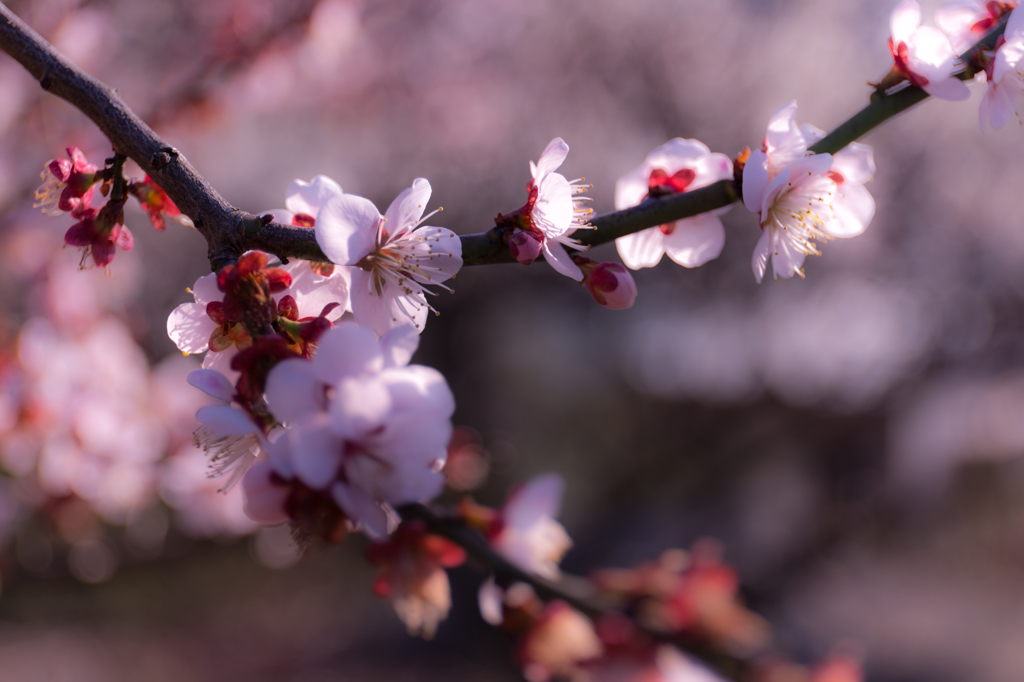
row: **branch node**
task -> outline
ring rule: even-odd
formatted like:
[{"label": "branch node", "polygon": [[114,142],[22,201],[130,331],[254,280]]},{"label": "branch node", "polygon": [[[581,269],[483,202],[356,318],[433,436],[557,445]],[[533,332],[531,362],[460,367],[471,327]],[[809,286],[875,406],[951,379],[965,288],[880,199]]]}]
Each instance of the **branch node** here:
[{"label": "branch node", "polygon": [[52,66],[49,64],[47,64],[43,73],[39,80],[39,84],[44,91],[49,91],[51,86],[51,78]]},{"label": "branch node", "polygon": [[179,156],[179,152],[175,148],[168,146],[164,146],[150,158],[150,164],[154,170],[160,170],[168,165]]}]

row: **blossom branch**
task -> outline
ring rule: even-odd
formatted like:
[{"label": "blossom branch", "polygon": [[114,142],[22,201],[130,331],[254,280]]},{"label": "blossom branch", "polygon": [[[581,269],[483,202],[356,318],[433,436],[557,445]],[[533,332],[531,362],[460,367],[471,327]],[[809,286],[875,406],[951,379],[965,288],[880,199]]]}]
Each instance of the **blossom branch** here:
[{"label": "blossom branch", "polygon": [[[493,573],[500,584],[525,583],[530,585],[538,596],[546,601],[561,600],[595,621],[602,616],[626,615],[591,595],[585,595],[583,590],[564,581],[557,583],[540,577],[522,569],[494,550],[484,537],[460,520],[440,516],[424,504],[407,504],[396,509],[405,521],[417,520],[424,523],[428,530],[462,547],[477,564]],[[675,632],[662,632],[646,627],[635,619],[631,618],[638,629],[654,639],[674,644],[706,662],[727,678],[736,680],[749,679],[750,663],[745,659],[729,655],[694,638]]]},{"label": "blossom branch", "polygon": [[[210,261],[214,270],[234,261],[246,250],[257,249],[272,253],[283,259],[296,258],[321,262],[329,260],[318,245],[313,230],[263,221],[230,205],[179,152],[164,141],[124,103],[114,90],[78,68],[0,3],[0,47],[31,73],[45,90],[67,101],[87,115],[111,141],[115,151],[132,159],[160,185],[184,214],[188,215],[208,243]],[[720,208],[737,201],[740,195],[737,182],[724,180],[699,190],[646,200],[638,206],[594,217],[590,222],[598,229],[577,234],[582,245],[595,246],[649,228]],[[892,92],[877,91],[867,106],[809,149],[817,153],[835,153],[885,121],[929,97],[927,93],[914,85]],[[494,229],[482,233],[461,236],[464,265],[477,265],[515,262],[508,249]],[[959,77],[969,79],[979,70],[978,57],[983,50],[992,50],[1005,29],[1005,17],[990,33],[961,57],[966,67]]]}]

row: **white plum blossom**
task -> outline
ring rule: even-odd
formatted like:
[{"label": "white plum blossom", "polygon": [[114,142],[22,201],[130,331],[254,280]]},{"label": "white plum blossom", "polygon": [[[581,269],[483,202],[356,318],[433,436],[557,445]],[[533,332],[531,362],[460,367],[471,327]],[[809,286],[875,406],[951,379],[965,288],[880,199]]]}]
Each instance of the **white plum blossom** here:
[{"label": "white plum blossom", "polygon": [[[733,177],[733,164],[727,155],[712,152],[698,140],[675,138],[651,151],[641,165],[618,180],[615,193],[615,209],[621,210],[637,205],[647,198],[690,191]],[[656,266],[666,252],[675,263],[690,268],[697,267],[719,256],[725,241],[725,231],[719,216],[726,211],[728,207],[645,230],[617,239],[616,248],[625,265],[633,270]]]},{"label": "white plum blossom", "polygon": [[835,155],[810,153],[807,146],[823,136],[823,132],[809,125],[797,126],[795,122],[796,101],[783,105],[771,118],[763,149],[752,152],[745,166],[743,176],[743,198],[746,208],[759,215],[763,232],[753,254],[752,266],[756,280],[761,283],[770,257],[775,279],[803,276],[802,266],[806,255],[820,255],[815,242],[860,235],[870,222],[875,210],[874,200],[863,185],[872,179],[874,171],[873,153],[869,146],[853,143]]},{"label": "white plum blossom", "polygon": [[949,38],[953,49],[959,55],[979,41],[1002,17],[1016,6],[1017,2],[1006,2],[987,0],[958,0],[941,5],[935,11],[933,17],[936,24]]},{"label": "white plum blossom", "polygon": [[[493,531],[488,538],[492,547],[504,557],[524,570],[550,580],[557,579],[560,573],[558,564],[573,543],[563,526],[555,519],[559,513],[565,481],[557,473],[542,474],[512,491],[498,515]],[[482,585],[479,596],[481,612],[485,620],[493,624],[501,623],[503,592],[491,578]]]},{"label": "white plum blossom", "polygon": [[440,493],[444,485],[443,466],[452,429],[450,420],[455,401],[442,375],[434,369],[408,363],[419,341],[415,331],[409,326],[397,328],[378,341],[369,330],[347,322],[325,332],[319,340],[317,353],[312,360],[286,359],[268,374],[265,396],[272,415],[288,427],[269,449],[269,466],[251,470],[251,476],[269,477],[271,469],[283,481],[295,478],[310,489],[329,493],[353,523],[375,535],[389,533],[393,515],[392,506],[428,500]]},{"label": "white plum blossom", "polygon": [[998,48],[993,58],[989,59],[984,71],[978,74],[979,80],[983,78],[988,81],[988,87],[979,107],[979,124],[983,132],[988,124],[994,129],[1001,129],[1012,116],[1020,121],[1016,106],[1018,99],[1024,92],[1024,13],[1015,10],[1009,18],[1004,35],[1005,40]]},{"label": "white plum blossom", "polygon": [[301,227],[314,227],[316,218],[319,212],[332,197],[344,195],[340,185],[332,179],[323,175],[316,175],[310,183],[297,179],[290,184],[286,194],[286,209],[277,209],[270,211],[274,216],[276,221]]},{"label": "white plum blossom", "polygon": [[247,471],[261,451],[263,428],[243,409],[231,404],[236,389],[229,379],[219,372],[208,369],[199,369],[191,372],[187,378],[188,383],[215,399],[216,403],[204,406],[197,411],[195,416],[201,425],[195,433],[195,444],[210,456],[209,475],[215,477],[230,474],[221,489],[230,489]]},{"label": "white plum blossom", "polygon": [[187,535],[199,538],[222,536],[245,535],[256,529],[257,525],[243,510],[242,489],[237,486],[229,490],[224,490],[219,481],[210,478],[207,457],[201,450],[191,446],[186,446],[162,463],[160,474],[160,491],[162,499],[174,509],[177,525]]},{"label": "white plum blossom", "polygon": [[916,0],[905,0],[893,10],[890,19],[891,37],[889,43],[896,70],[905,75],[912,84],[939,98],[951,100],[962,100],[969,98],[969,88],[953,75],[962,67],[947,36],[935,26],[921,26],[922,12]]},{"label": "white plum blossom", "polygon": [[431,186],[426,179],[418,178],[393,201],[383,217],[368,199],[348,194],[332,197],[321,210],[315,225],[317,243],[334,264],[352,266],[351,307],[358,323],[381,335],[393,328],[409,324],[421,333],[429,311],[434,311],[425,296],[437,294],[426,287],[433,284],[448,290],[442,282],[455,276],[462,265],[462,247],[458,236],[448,229],[421,225],[437,211],[424,217],[423,213],[431,194]]}]

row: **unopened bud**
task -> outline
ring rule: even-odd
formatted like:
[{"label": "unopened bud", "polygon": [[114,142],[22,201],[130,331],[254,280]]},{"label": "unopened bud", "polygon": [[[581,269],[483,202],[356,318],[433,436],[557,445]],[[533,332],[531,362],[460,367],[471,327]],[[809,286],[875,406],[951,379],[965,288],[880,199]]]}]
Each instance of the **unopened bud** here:
[{"label": "unopened bud", "polygon": [[629,308],[634,304],[638,293],[637,286],[629,271],[621,264],[612,262],[598,263],[591,261],[587,263],[579,263],[580,258],[576,260],[584,274],[584,282],[594,300],[601,305],[612,310],[619,310]]},{"label": "unopened bud", "polygon": [[519,262],[527,265],[533,262],[541,253],[543,242],[543,237],[531,231],[517,231],[509,240],[508,244],[511,255]]}]

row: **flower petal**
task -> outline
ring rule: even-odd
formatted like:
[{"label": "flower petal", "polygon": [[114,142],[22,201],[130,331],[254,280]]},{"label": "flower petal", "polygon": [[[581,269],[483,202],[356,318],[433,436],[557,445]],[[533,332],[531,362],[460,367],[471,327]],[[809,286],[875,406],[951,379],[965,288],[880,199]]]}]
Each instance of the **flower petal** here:
[{"label": "flower petal", "polygon": [[568,181],[559,173],[550,173],[539,182],[538,198],[532,211],[532,217],[541,231],[548,237],[555,237],[560,236],[570,229],[574,215],[574,207],[572,199],[572,190]]},{"label": "flower petal", "polygon": [[243,410],[227,405],[209,405],[199,409],[196,413],[196,419],[212,432],[219,436],[241,435],[262,433],[262,431]]},{"label": "flower petal", "polygon": [[326,427],[328,422],[327,418],[317,419],[317,425],[308,425],[303,428],[286,431],[282,439],[287,438],[295,474],[303,483],[316,490],[326,490],[334,480],[341,466],[344,443]]},{"label": "flower petal", "polygon": [[890,27],[893,44],[897,45],[901,42],[906,42],[920,25],[922,17],[920,6],[915,0],[905,0],[893,10],[890,19]]},{"label": "flower petal", "polygon": [[663,243],[665,252],[676,263],[688,268],[698,267],[719,256],[725,243],[725,232],[723,224],[717,216],[710,214],[703,214],[697,216],[677,221],[671,234],[665,235]]},{"label": "flower petal", "polygon": [[292,425],[323,411],[326,406],[324,391],[325,385],[318,379],[312,361],[296,358],[288,358],[275,365],[268,375],[266,383],[265,396],[270,411],[279,422]]},{"label": "flower petal", "polygon": [[616,239],[615,243],[617,251],[625,265],[634,270],[657,266],[665,252],[663,242],[664,236],[658,227],[648,229]]},{"label": "flower petal", "polygon": [[404,367],[409,363],[419,344],[419,335],[411,325],[403,325],[390,330],[381,337],[379,341],[384,357],[384,366],[389,368]]},{"label": "flower petal", "polygon": [[297,179],[290,184],[286,195],[286,207],[293,213],[302,213],[316,218],[319,212],[330,199],[343,194],[341,186],[331,178],[323,175],[316,175],[310,183]]},{"label": "flower petal", "polygon": [[744,204],[748,210],[756,214],[761,214],[764,194],[769,182],[769,175],[767,167],[767,157],[765,153],[759,150],[754,150],[750,155],[744,167],[742,187]]},{"label": "flower petal", "polygon": [[389,240],[393,240],[407,233],[415,227],[421,219],[430,198],[432,190],[429,182],[424,178],[416,178],[410,187],[402,191],[392,202],[385,213],[385,229],[389,235]]},{"label": "flower petal", "polygon": [[503,621],[503,600],[504,596],[503,591],[496,583],[492,575],[481,584],[478,595],[478,603],[483,620],[489,624],[496,627],[501,625]]},{"label": "flower petal", "polygon": [[290,487],[276,483],[275,471],[269,461],[263,461],[255,464],[246,472],[242,480],[243,500],[243,509],[247,516],[257,522],[266,525],[276,525],[288,521],[289,517],[285,505],[290,492]]},{"label": "flower petal", "polygon": [[760,284],[766,271],[768,262],[771,252],[770,236],[768,230],[763,230],[761,235],[755,247],[752,257],[752,269],[757,283]]},{"label": "flower petal", "polygon": [[556,473],[547,473],[538,476],[512,491],[502,510],[502,515],[507,525],[519,529],[528,528],[544,517],[556,518],[560,510],[564,487],[564,479]]},{"label": "flower petal", "polygon": [[222,374],[214,370],[204,369],[198,369],[190,372],[187,376],[187,382],[194,387],[204,392],[212,397],[225,403],[230,402],[235,392],[235,386]]},{"label": "flower petal", "polygon": [[377,233],[381,217],[374,205],[368,200],[354,195],[345,194],[331,198],[319,213],[315,227],[316,239],[322,250],[332,262],[341,265],[354,265],[375,249]]},{"label": "flower petal", "polygon": [[223,300],[224,294],[219,289],[217,283],[217,275],[214,273],[198,278],[193,286],[192,293],[196,303],[202,304],[204,307],[210,302]]},{"label": "flower petal", "polygon": [[855,183],[864,184],[871,181],[876,170],[872,147],[864,144],[853,142],[833,156],[833,163],[831,169],[840,173],[845,181],[850,181]]},{"label": "flower petal", "polygon": [[338,482],[331,489],[331,494],[335,501],[352,521],[367,532],[371,537],[388,535],[390,529],[388,516],[382,504],[351,486]]},{"label": "flower petal", "polygon": [[545,256],[545,260],[558,272],[579,282],[583,280],[583,275],[581,270],[569,256],[561,244],[551,239],[545,239],[543,247],[543,251]]},{"label": "flower petal", "polygon": [[649,189],[648,180],[651,170],[650,166],[646,163],[619,178],[616,184],[614,202],[615,210],[621,210],[638,205],[647,196]]},{"label": "flower petal", "polygon": [[325,384],[334,385],[346,377],[355,377],[378,372],[384,367],[384,356],[376,339],[370,331],[350,322],[339,325],[323,334],[319,340],[316,354],[312,362],[316,377]]},{"label": "flower petal", "polygon": [[537,163],[534,177],[539,183],[551,173],[561,166],[566,158],[569,151],[569,147],[560,137],[556,137],[548,144]]},{"label": "flower petal", "polygon": [[186,303],[179,306],[167,317],[167,333],[169,337],[183,353],[191,354],[205,352],[208,348],[209,337],[218,326],[207,316],[205,304],[191,303]]},{"label": "flower petal", "polygon": [[864,232],[873,217],[875,210],[875,203],[872,196],[863,185],[855,182],[844,182],[838,189],[836,198],[833,202],[836,220],[830,221],[824,226],[824,231],[834,237],[845,238],[856,236]]},{"label": "flower petal", "polygon": [[395,327],[410,324],[416,329],[418,333],[422,333],[429,311],[427,307],[413,297],[393,291],[390,287],[385,286],[381,292],[377,292],[371,274],[356,268],[352,273],[351,299],[353,312],[357,323],[380,336]]}]

